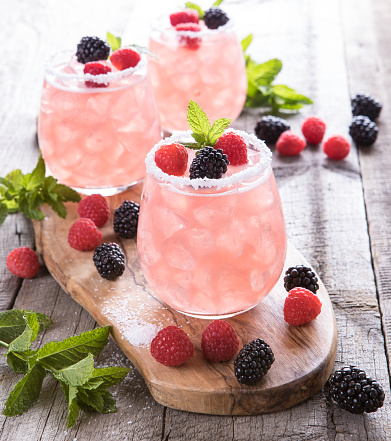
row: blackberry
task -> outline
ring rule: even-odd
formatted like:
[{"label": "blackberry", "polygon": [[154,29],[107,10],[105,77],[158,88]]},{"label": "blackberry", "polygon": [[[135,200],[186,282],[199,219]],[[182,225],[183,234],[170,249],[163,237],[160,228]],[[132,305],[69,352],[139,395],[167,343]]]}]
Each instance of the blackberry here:
[{"label": "blackberry", "polygon": [[316,294],[316,292],[319,288],[318,279],[312,269],[308,267],[301,265],[296,265],[298,266],[288,268],[285,273],[284,282],[284,286],[287,292],[296,287],[302,287],[307,289],[311,291]]},{"label": "blackberry", "polygon": [[81,63],[85,64],[88,62],[104,60],[107,60],[108,56],[109,56],[110,48],[104,41],[97,37],[91,37],[87,36],[82,38],[80,42],[77,46],[77,50],[76,54],[77,60]]},{"label": "blackberry", "polygon": [[122,275],[124,271],[125,267],[124,260],[124,255],[121,249],[118,244],[114,243],[104,243],[96,248],[93,256],[93,260],[96,267],[100,275],[104,278],[109,280],[113,280]]},{"label": "blackberry", "polygon": [[334,372],[330,377],[328,381],[329,391],[330,395],[334,401],[336,401],[341,408],[350,412],[357,414],[365,412],[369,413],[374,412],[383,406],[385,395],[382,386],[376,381],[371,378],[367,377],[365,371],[353,366],[348,366]]},{"label": "blackberry", "polygon": [[267,144],[275,144],[280,136],[284,131],[290,130],[290,126],[287,121],[281,118],[269,115],[270,116],[264,116],[259,120],[257,122],[255,128],[255,132],[258,138],[262,140]]},{"label": "blackberry", "polygon": [[234,362],[234,369],[238,382],[246,384],[252,384],[260,380],[268,371],[274,361],[274,355],[269,345],[261,339],[259,338],[247,344],[241,349]]},{"label": "blackberry", "polygon": [[204,18],[205,25],[210,29],[216,29],[226,24],[229,20],[229,18],[226,13],[222,10],[218,8],[213,7],[205,11]]},{"label": "blackberry", "polygon": [[192,162],[190,166],[190,179],[206,178],[213,179],[220,179],[223,174],[227,171],[227,166],[229,162],[227,155],[223,153],[222,149],[215,149],[212,147],[207,146],[197,152],[195,157]]},{"label": "blackberry", "polygon": [[139,212],[139,204],[128,200],[124,200],[121,206],[114,210],[114,214],[113,225],[114,231],[120,236],[126,238],[132,238],[136,236],[137,232]]},{"label": "blackberry", "polygon": [[349,133],[352,138],[356,144],[364,146],[369,146],[373,144],[376,140],[378,132],[378,126],[366,116],[360,116],[362,115],[354,117],[349,127]]},{"label": "blackberry", "polygon": [[351,101],[352,112],[353,116],[363,115],[369,117],[373,121],[378,117],[382,108],[382,105],[379,100],[366,93],[360,93],[355,96]]}]

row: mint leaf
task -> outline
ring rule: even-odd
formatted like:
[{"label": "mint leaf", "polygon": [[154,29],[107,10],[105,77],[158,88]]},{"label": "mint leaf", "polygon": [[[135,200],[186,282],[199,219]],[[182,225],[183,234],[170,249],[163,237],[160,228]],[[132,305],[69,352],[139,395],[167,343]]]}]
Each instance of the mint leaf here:
[{"label": "mint leaf", "polygon": [[135,44],[131,44],[130,47],[133,47],[141,53],[143,53],[152,57],[158,60],[158,59],[157,55],[152,52],[147,48],[146,47]]},{"label": "mint leaf", "polygon": [[94,361],[93,356],[90,352],[85,358],[78,362],[72,365],[60,370],[52,370],[53,374],[60,382],[64,382],[70,386],[81,386],[88,381],[91,377],[94,370]]},{"label": "mint leaf", "polygon": [[108,32],[107,31],[107,36],[106,36],[108,44],[110,45],[113,52],[117,50],[121,47],[121,42],[122,42],[120,37],[115,37],[112,33]]},{"label": "mint leaf", "polygon": [[[192,137],[198,142],[202,142],[206,143],[208,134],[211,127],[208,118],[206,114],[203,110],[196,102],[191,100],[188,107],[187,114],[187,120],[189,125],[193,132]],[[198,138],[197,140],[195,136]]]},{"label": "mint leaf", "polygon": [[273,59],[264,63],[258,64],[254,66],[247,69],[247,75],[249,80],[255,80],[259,84],[268,85],[272,83],[282,68],[282,62],[278,59]]},{"label": "mint leaf", "polygon": [[223,134],[224,130],[228,127],[231,122],[231,120],[226,118],[220,118],[215,121],[212,127],[209,131],[207,138],[207,145],[212,146],[214,146],[219,137]]},{"label": "mint leaf", "polygon": [[22,373],[24,374],[28,372],[29,368],[29,359],[33,357],[36,353],[36,351],[27,350],[22,352],[11,352],[6,354],[7,358],[7,362],[10,368],[14,370],[17,373]]},{"label": "mint leaf", "polygon": [[23,317],[26,323],[24,331],[15,339],[10,343],[7,354],[11,352],[21,352],[29,350],[33,341],[35,340],[38,334],[39,329],[39,325],[37,317],[34,312],[27,312]]},{"label": "mint leaf", "polygon": [[126,376],[129,372],[129,368],[123,367],[107,367],[105,368],[99,368],[94,370],[91,377],[83,385],[83,389],[100,389],[110,387],[122,381]]},{"label": "mint leaf", "polygon": [[22,188],[23,176],[24,176],[20,169],[16,169],[16,170],[10,172],[6,177],[7,182],[9,187],[12,186],[13,192],[17,193]]},{"label": "mint leaf", "polygon": [[77,403],[77,389],[74,385],[69,387],[68,400],[68,409],[67,424],[67,428],[68,428],[72,427],[75,423],[79,415],[79,407]]},{"label": "mint leaf", "polygon": [[8,209],[6,204],[2,202],[0,202],[0,226],[3,223],[6,218],[8,214]]},{"label": "mint leaf", "polygon": [[216,7],[220,5],[223,1],[224,0],[217,0],[213,3],[212,7]]},{"label": "mint leaf", "polygon": [[186,8],[193,9],[197,11],[199,15],[199,19],[203,19],[205,14],[202,8],[196,4],[192,2],[186,2],[185,4]]},{"label": "mint leaf", "polygon": [[251,33],[241,41],[241,44],[243,52],[245,53],[247,49],[251,43],[253,38],[253,34]]},{"label": "mint leaf", "polygon": [[94,410],[101,413],[111,413],[116,412],[116,408],[115,401],[111,393],[104,389],[102,390],[87,390],[79,386],[78,391],[78,403],[80,407],[86,410]]},{"label": "mint leaf", "polygon": [[291,104],[297,103],[306,104],[313,104],[313,101],[309,98],[304,95],[298,93],[293,89],[285,85],[274,85],[273,88],[273,93],[277,96],[283,99],[287,102],[291,102]]},{"label": "mint leaf", "polygon": [[[42,185],[45,178],[45,164],[43,159],[41,153],[40,153],[37,164],[33,171],[29,174],[25,175],[26,180],[29,181],[23,186],[25,187],[27,191],[33,190]],[[23,178],[22,181],[23,183]]]},{"label": "mint leaf", "polygon": [[[55,185],[51,188],[50,192],[54,193],[58,195],[59,200],[66,201],[75,202],[79,202],[81,199],[80,195],[74,190],[73,189],[62,184],[58,184],[56,180]],[[50,182],[51,179],[55,179],[50,176],[45,179],[45,187],[47,182]]]}]

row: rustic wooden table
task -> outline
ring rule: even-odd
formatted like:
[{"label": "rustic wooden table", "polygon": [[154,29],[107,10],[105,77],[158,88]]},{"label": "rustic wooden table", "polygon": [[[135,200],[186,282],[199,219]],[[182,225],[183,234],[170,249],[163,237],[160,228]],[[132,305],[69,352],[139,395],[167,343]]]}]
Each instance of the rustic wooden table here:
[{"label": "rustic wooden table", "polygon": [[[387,0],[331,0],[325,3],[306,0],[226,0],[224,7],[235,21],[240,39],[252,32],[255,39],[249,51],[258,62],[280,57],[284,66],[278,80],[313,98],[313,105],[288,118],[293,130],[298,133],[305,115],[316,114],[327,122],[326,136],[337,133],[348,137],[348,126],[351,120],[350,99],[357,92],[366,91],[378,97],[383,103],[378,140],[372,147],[357,149],[353,142],[351,152],[345,160],[336,162],[327,159],[320,147],[309,147],[298,157],[284,158],[274,153],[273,166],[282,199],[288,235],[292,242],[318,272],[330,294],[338,327],[338,349],[335,368],[352,364],[360,366],[383,385],[387,396],[383,408],[374,414],[353,415],[338,408],[322,390],[301,404],[280,413],[256,416],[211,416],[179,411],[164,407],[154,401],[140,376],[112,340],[97,360],[102,365],[128,365],[131,369],[129,376],[113,389],[119,412],[109,415],[83,413],[72,429],[66,429],[67,408],[59,384],[51,378],[46,378],[41,396],[31,410],[19,417],[0,417],[0,434],[1,440],[221,440],[391,440],[390,378],[391,316],[390,259],[391,239],[391,156],[389,152],[391,107],[391,3]],[[106,31],[122,36],[125,42],[146,45],[150,21],[161,13],[174,9],[178,1],[69,1],[42,0],[33,4],[26,0],[14,2],[0,2],[1,61],[0,66],[0,177],[17,167],[28,173],[35,164],[38,154],[36,127],[45,60],[50,53],[61,48],[74,47],[83,35],[105,35]],[[39,344],[92,329],[96,324],[90,315],[62,291],[43,265],[34,280],[23,280],[11,275],[4,264],[8,253],[18,246],[34,246],[32,223],[21,214],[8,217],[0,229],[0,310],[24,308],[42,312],[50,316],[54,322],[49,331],[39,336]],[[0,370],[0,408],[19,378],[1,359]],[[252,133],[260,111],[244,111],[234,126]],[[203,1],[201,6],[208,8],[210,2]]]}]

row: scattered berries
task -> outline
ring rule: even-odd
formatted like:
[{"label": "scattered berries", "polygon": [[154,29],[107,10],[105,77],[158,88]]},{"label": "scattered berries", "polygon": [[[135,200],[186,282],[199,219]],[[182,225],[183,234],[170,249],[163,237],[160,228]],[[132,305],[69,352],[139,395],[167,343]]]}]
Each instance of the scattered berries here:
[{"label": "scattered berries", "polygon": [[87,36],[83,37],[77,46],[77,51],[76,53],[77,61],[84,64],[88,62],[98,61],[103,60],[107,60],[110,52],[110,47],[104,41],[97,37],[91,37]]},{"label": "scattered berries", "polygon": [[354,366],[348,366],[334,372],[330,377],[328,381],[330,397],[343,409],[355,414],[375,412],[384,405],[385,394],[381,385],[375,380],[366,376],[366,372]]},{"label": "scattered berries", "polygon": [[185,172],[187,167],[188,157],[188,153],[186,149],[183,145],[176,143],[165,145],[161,146],[155,153],[155,161],[157,166],[164,172],[170,175],[179,176],[183,176]]},{"label": "scattered berries", "polygon": [[[90,63],[86,63],[83,70],[84,74],[98,75],[105,74],[111,72],[111,68],[108,66],[104,66],[103,64],[95,62],[88,62]],[[101,83],[93,80],[87,80],[89,81],[85,81],[86,86],[94,88],[95,87],[107,87],[109,83],[105,82]]]},{"label": "scattered berries", "polygon": [[123,70],[131,67],[135,67],[139,62],[141,58],[140,54],[136,51],[130,48],[122,48],[113,52],[110,58],[111,63],[119,70]]},{"label": "scattered berries", "polygon": [[98,271],[101,276],[102,277],[109,280],[113,280],[122,275],[125,269],[124,259],[124,255],[121,249],[118,244],[114,243],[104,243],[96,248],[93,257],[94,264]]},{"label": "scattered berries", "polygon": [[276,144],[277,151],[284,156],[294,156],[300,154],[304,149],[306,145],[305,141],[300,137],[289,130],[282,132]]},{"label": "scattered berries", "polygon": [[366,116],[360,116],[362,115],[354,117],[349,127],[349,133],[352,138],[356,144],[364,146],[370,146],[376,141],[378,132],[378,127],[371,119]]},{"label": "scattered berries", "polygon": [[114,212],[113,227],[115,232],[121,237],[126,238],[133,238],[137,235],[137,231],[139,214],[139,204],[133,201],[125,200]]},{"label": "scattered berries", "polygon": [[226,13],[222,10],[218,8],[213,7],[205,11],[204,18],[205,25],[210,29],[216,29],[226,24],[229,20],[229,18]]},{"label": "scattered berries", "polygon": [[274,355],[269,345],[261,339],[259,337],[243,347],[240,351],[234,362],[234,369],[238,382],[245,384],[252,384],[260,380],[268,371],[274,361]]},{"label": "scattered berries", "polygon": [[[198,34],[195,34],[195,36],[189,35],[185,34],[187,35],[180,35],[179,38],[179,42],[185,44],[185,46],[189,49],[193,50],[197,50],[200,46],[201,42],[201,38],[196,36]],[[190,31],[196,33],[200,31],[201,31],[201,27],[197,24],[193,23],[182,23],[184,24],[180,24],[175,27],[176,31]]]},{"label": "scattered berries", "polygon": [[382,103],[374,97],[366,93],[361,93],[356,95],[351,101],[352,112],[353,116],[357,116],[361,115],[369,117],[373,121],[379,117],[382,107]]},{"label": "scattered berries", "polygon": [[198,24],[199,22],[199,15],[197,11],[192,9],[185,9],[187,10],[180,11],[170,14],[170,21],[172,26],[177,26],[178,24],[187,23],[194,23]]},{"label": "scattered berries", "polygon": [[301,129],[304,136],[308,144],[314,145],[319,144],[322,140],[326,129],[326,125],[323,120],[315,116],[312,116],[307,118],[303,121]]},{"label": "scattered berries", "polygon": [[215,149],[212,147],[207,146],[197,152],[196,156],[193,160],[190,167],[190,179],[206,178],[211,179],[220,179],[225,172],[227,171],[227,167],[229,163],[228,159],[221,149]]},{"label": "scattered berries", "polygon": [[326,155],[330,158],[336,160],[341,160],[348,156],[350,149],[350,144],[344,137],[340,135],[336,135],[329,138],[324,142],[323,146],[323,150]]},{"label": "scattered berries", "polygon": [[212,362],[228,361],[237,353],[239,346],[239,340],[235,331],[231,324],[225,321],[219,320],[215,320],[207,326],[202,334],[201,348],[203,354],[206,359]]},{"label": "scattered berries", "polygon": [[243,138],[243,137],[233,132],[226,132],[218,139],[215,145],[215,149],[222,149],[223,153],[227,155],[230,165],[242,165],[248,163],[247,151],[247,147],[246,143]]},{"label": "scattered berries", "polygon": [[307,289],[301,287],[297,287],[290,290],[288,295],[285,300],[284,307],[284,319],[290,326],[297,326],[312,321],[320,314],[322,305],[318,297],[314,293]]},{"label": "scattered berries", "polygon": [[275,144],[280,136],[284,131],[290,130],[290,126],[284,119],[277,117],[269,115],[270,116],[264,116],[259,120],[258,120],[255,128],[255,132],[258,138],[264,141],[267,145],[271,144]]},{"label": "scattered berries", "polygon": [[37,254],[29,247],[20,247],[11,251],[8,255],[6,260],[6,264],[10,272],[14,275],[18,277],[25,278],[32,278],[38,273],[39,269],[39,262]]},{"label": "scattered berries", "polygon": [[103,238],[101,233],[91,219],[83,218],[78,218],[72,225],[69,231],[68,236],[68,242],[71,247],[77,250],[82,251],[88,251],[96,248],[101,243]]},{"label": "scattered berries", "polygon": [[192,357],[194,353],[194,346],[187,334],[181,329],[176,326],[168,326],[160,331],[152,341],[150,349],[153,357],[160,363],[166,366],[179,366]]},{"label": "scattered berries", "polygon": [[285,273],[284,282],[284,286],[287,292],[296,287],[302,287],[316,293],[319,288],[318,281],[317,277],[311,268],[303,265],[296,265],[298,266],[288,268]]},{"label": "scattered berries", "polygon": [[97,227],[103,227],[109,219],[110,215],[110,208],[106,198],[99,194],[93,194],[81,200],[78,206],[78,213],[80,217],[90,219],[94,222]]}]

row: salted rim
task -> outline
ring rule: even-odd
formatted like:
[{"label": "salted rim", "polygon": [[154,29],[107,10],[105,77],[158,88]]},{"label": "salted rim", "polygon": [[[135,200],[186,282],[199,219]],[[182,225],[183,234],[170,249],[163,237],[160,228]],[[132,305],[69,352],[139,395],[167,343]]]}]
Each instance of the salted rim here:
[{"label": "salted rim", "polygon": [[260,175],[265,172],[271,164],[272,157],[272,153],[265,143],[252,134],[249,134],[243,131],[230,128],[223,133],[233,132],[243,137],[247,145],[262,153],[261,157],[259,162],[253,166],[240,171],[232,175],[218,179],[211,179],[205,178],[191,179],[188,177],[181,177],[170,175],[164,172],[156,165],[155,158],[155,152],[162,146],[177,142],[195,142],[191,135],[191,130],[174,132],[170,137],[163,139],[156,144],[148,153],[145,160],[147,173],[162,182],[181,187],[190,186],[196,190],[199,188],[213,188],[220,189],[227,186],[236,184],[240,182]]}]

